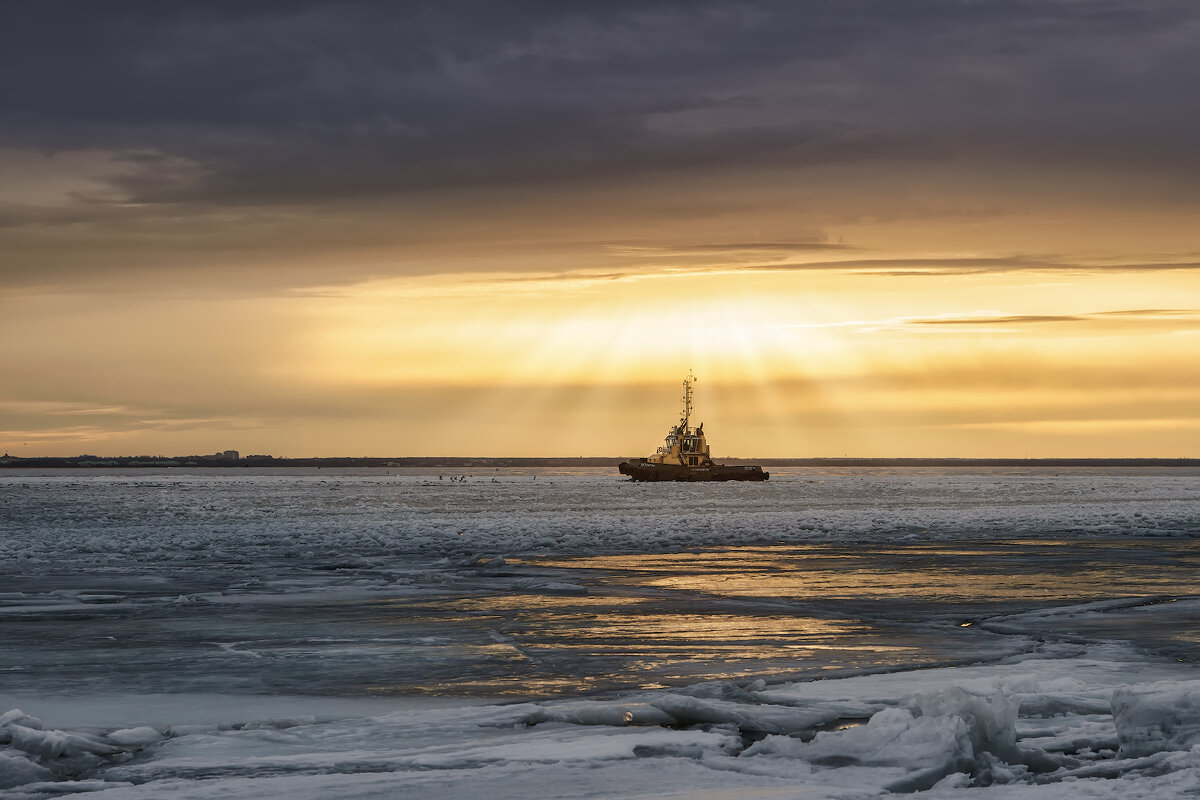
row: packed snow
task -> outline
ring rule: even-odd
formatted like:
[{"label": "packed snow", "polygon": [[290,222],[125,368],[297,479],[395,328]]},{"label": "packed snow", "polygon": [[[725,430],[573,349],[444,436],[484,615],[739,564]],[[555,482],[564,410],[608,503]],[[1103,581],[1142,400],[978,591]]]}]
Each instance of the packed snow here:
[{"label": "packed snow", "polygon": [[912,792],[933,798],[1164,798],[1200,794],[1200,694],[1196,535],[1200,533],[1200,476],[1191,470],[795,470],[776,471],[768,484],[655,486],[629,483],[603,471],[480,471],[459,482],[421,471],[3,471],[0,483],[0,796],[32,799],[86,793],[97,798],[615,798],[860,798]]}]

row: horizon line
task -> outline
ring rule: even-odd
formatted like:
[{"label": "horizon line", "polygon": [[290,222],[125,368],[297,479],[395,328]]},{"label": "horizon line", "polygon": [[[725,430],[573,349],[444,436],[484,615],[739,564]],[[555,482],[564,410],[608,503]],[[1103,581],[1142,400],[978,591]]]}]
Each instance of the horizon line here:
[{"label": "horizon line", "polygon": [[[220,454],[196,455],[106,455],[84,454],[69,456],[15,456],[6,452],[0,459],[0,467],[23,466],[55,466],[52,462],[71,467],[169,466],[221,467],[240,466],[303,466],[312,464],[375,467],[462,465],[500,466],[613,465],[639,456],[281,456],[253,454],[245,456]],[[730,456],[722,460],[735,463],[754,462],[773,466],[968,465],[1040,465],[1054,466],[1077,465],[1200,465],[1200,456],[1112,456],[1090,457],[1061,456],[1023,457],[988,456],[845,456],[756,457]]]}]

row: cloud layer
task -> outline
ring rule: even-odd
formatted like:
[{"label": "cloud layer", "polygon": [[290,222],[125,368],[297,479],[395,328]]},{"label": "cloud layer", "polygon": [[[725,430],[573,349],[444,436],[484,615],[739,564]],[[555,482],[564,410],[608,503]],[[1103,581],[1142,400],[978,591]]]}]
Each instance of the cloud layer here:
[{"label": "cloud layer", "polygon": [[[963,0],[817,0],[813,2],[393,3],[256,2],[203,4],[50,2],[20,5],[7,13],[0,68],[8,76],[0,109],[0,146],[14,158],[81,150],[108,154],[112,161],[90,190],[77,190],[56,207],[27,207],[17,196],[0,205],[0,226],[79,225],[98,219],[169,229],[183,217],[210,215],[217,209],[318,209],[337,216],[347,203],[400,202],[458,191],[554,193],[563,187],[628,181],[642,186],[670,176],[868,164],[992,160],[1192,173],[1200,166],[1193,143],[1200,134],[1200,106],[1186,101],[1200,75],[1200,8],[1181,0],[980,3]],[[276,220],[238,219],[252,239],[264,238]]]}]

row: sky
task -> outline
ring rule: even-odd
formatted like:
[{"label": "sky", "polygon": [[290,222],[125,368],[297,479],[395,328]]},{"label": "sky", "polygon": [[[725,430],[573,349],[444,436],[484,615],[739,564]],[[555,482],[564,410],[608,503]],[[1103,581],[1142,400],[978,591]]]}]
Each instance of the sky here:
[{"label": "sky", "polygon": [[7,7],[0,35],[0,391],[0,451],[14,455],[266,453],[278,456],[625,456],[651,453],[679,414],[680,383],[690,368],[714,457],[1200,457],[1200,146],[1200,6],[1190,0],[826,0],[707,2],[150,2],[43,2]]}]

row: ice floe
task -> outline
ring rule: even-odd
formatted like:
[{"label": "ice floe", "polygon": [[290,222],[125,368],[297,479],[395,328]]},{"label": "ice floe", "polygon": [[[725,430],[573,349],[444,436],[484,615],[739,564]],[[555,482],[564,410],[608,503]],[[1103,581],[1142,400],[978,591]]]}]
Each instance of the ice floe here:
[{"label": "ice floe", "polygon": [[[325,797],[343,780],[341,796],[384,797],[420,792],[427,797],[466,797],[499,781],[495,796],[515,796],[519,787],[545,797],[719,796],[736,788],[739,797],[880,797],[897,792],[929,792],[931,797],[973,797],[985,787],[1005,787],[1004,797],[1053,798],[1182,796],[1200,785],[1200,747],[1193,748],[1200,724],[1194,705],[1200,681],[1128,682],[1140,665],[1150,674],[1187,676],[1190,666],[1146,661],[1134,651],[1107,646],[1092,653],[1029,655],[1006,663],[787,683],[720,683],[594,699],[490,704],[445,700],[375,716],[232,719],[218,724],[189,724],[185,710],[175,727],[51,728],[18,709],[0,716],[0,780],[14,796],[39,797],[55,793],[97,791],[99,797],[268,797],[286,786],[295,798]],[[1107,696],[1111,705],[1101,714],[1094,700]],[[290,704],[302,711],[305,700],[296,697]]]}]

